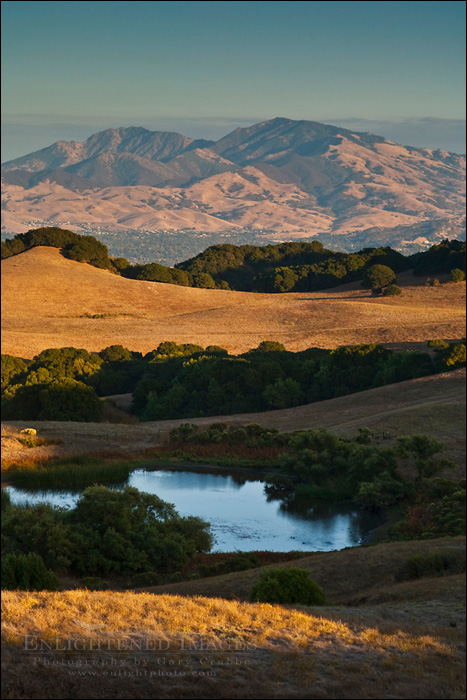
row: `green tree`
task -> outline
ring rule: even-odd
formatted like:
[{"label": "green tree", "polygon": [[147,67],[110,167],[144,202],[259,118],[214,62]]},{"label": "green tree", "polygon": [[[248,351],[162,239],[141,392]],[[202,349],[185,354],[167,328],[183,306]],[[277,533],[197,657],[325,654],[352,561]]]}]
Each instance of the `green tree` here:
[{"label": "green tree", "polygon": [[113,345],[107,347],[99,353],[99,355],[103,361],[108,363],[117,362],[124,362],[131,361],[133,358],[132,352],[126,348],[121,345]]},{"label": "green tree", "polygon": [[285,351],[285,346],[281,343],[276,341],[268,340],[266,341],[262,341],[258,346],[255,351],[259,353],[272,352],[281,352]]},{"label": "green tree", "polygon": [[26,372],[27,366],[25,362],[19,358],[6,354],[1,354],[1,386],[2,390],[10,384],[22,374]]},{"label": "green tree", "polygon": [[384,509],[400,501],[408,495],[409,490],[406,484],[395,478],[387,472],[384,472],[372,481],[361,483],[357,494],[355,500],[359,503],[372,510]]},{"label": "green tree", "polygon": [[128,268],[132,268],[130,262],[125,258],[121,257],[117,257],[115,258],[110,258],[111,263],[116,272],[120,272],[123,270],[127,270]]},{"label": "green tree", "polygon": [[304,398],[304,394],[299,382],[290,377],[285,379],[279,378],[274,384],[266,386],[263,395],[267,403],[268,408],[279,409],[296,406],[303,402]]},{"label": "green tree", "polygon": [[54,591],[59,589],[59,581],[55,575],[51,570],[46,568],[43,559],[37,554],[31,552],[27,554],[7,554],[2,556],[1,567],[1,583],[2,589],[6,589],[13,590],[17,589],[24,590],[49,590]]},{"label": "green tree", "polygon": [[61,380],[54,380],[46,384],[32,384],[18,385],[12,394],[6,394],[2,404],[2,410],[7,420],[47,420],[91,422],[99,420],[102,410],[102,404],[92,387],[69,378]]},{"label": "green tree", "polygon": [[106,246],[92,236],[81,237],[77,242],[67,244],[63,249],[63,254],[68,258],[75,261],[87,263],[93,266],[104,269],[112,269],[112,264],[108,255],[108,250]]},{"label": "green tree", "polygon": [[379,290],[395,282],[396,278],[394,271],[386,265],[377,264],[369,267],[367,270],[363,279],[363,285],[372,289]]}]

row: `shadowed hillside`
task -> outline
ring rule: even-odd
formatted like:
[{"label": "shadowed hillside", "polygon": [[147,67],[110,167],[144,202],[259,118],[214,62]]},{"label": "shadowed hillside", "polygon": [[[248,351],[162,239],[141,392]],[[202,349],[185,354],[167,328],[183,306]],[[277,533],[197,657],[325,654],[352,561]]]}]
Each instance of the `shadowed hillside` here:
[{"label": "shadowed hillside", "polygon": [[[355,434],[360,427],[369,427],[375,433],[387,431],[395,435],[429,432],[431,436],[447,444],[447,456],[455,462],[464,474],[465,456],[465,368],[455,371],[398,383],[307,405],[260,413],[189,419],[197,425],[210,425],[217,421],[232,425],[255,423],[285,431],[300,429],[323,428],[342,434]],[[116,423],[73,423],[46,421],[4,422],[2,432],[2,459],[6,462],[29,460],[39,460],[71,454],[82,454],[106,451],[122,456],[139,453],[155,448],[164,441],[169,431],[181,423],[181,419],[124,425],[119,422],[127,416],[127,423],[133,419],[123,411],[119,411]],[[50,440],[58,440],[58,444],[51,444],[29,448],[20,443],[20,428],[36,427],[39,435]],[[132,395],[110,397],[117,405],[128,409]],[[115,416],[106,419],[112,421]]]}]

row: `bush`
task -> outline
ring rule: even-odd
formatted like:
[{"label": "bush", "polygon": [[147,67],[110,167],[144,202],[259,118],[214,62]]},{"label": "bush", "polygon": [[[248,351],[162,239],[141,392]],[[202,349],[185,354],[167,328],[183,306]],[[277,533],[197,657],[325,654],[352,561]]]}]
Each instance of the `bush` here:
[{"label": "bush", "polygon": [[321,587],[310,578],[309,572],[304,569],[292,567],[269,569],[262,572],[250,593],[250,602],[257,602],[287,604],[320,605],[325,604],[325,595]]},{"label": "bush", "polygon": [[392,284],[385,288],[383,292],[383,296],[395,296],[400,295],[402,294],[402,290],[399,286]]},{"label": "bush", "polygon": [[395,574],[396,581],[414,580],[425,577],[436,577],[465,572],[466,568],[466,555],[464,551],[453,548],[439,551],[435,551],[425,554],[415,554],[410,557]]},{"label": "bush", "polygon": [[442,349],[443,350],[449,348],[449,344],[445,341],[442,339],[432,339],[428,341],[427,346],[429,347]]},{"label": "bush", "polygon": [[82,586],[90,590],[105,590],[111,587],[109,582],[99,577],[83,577],[81,581]]},{"label": "bush", "polygon": [[162,583],[162,578],[157,572],[153,571],[147,571],[136,574],[132,577],[130,583],[130,587],[135,587],[156,586]]},{"label": "bush", "polygon": [[262,341],[258,346],[256,350],[258,352],[281,352],[285,351],[285,347],[282,343],[275,341],[270,340],[266,341]]},{"label": "bush", "polygon": [[197,551],[209,551],[212,542],[207,523],[196,517],[180,517],[171,504],[166,503],[157,497],[127,486],[121,492],[95,485],[86,489],[81,495],[75,507],[64,515],[73,532],[73,561],[75,568],[83,573],[138,573],[148,571],[170,571],[184,566]]},{"label": "bush", "polygon": [[260,565],[258,559],[253,554],[247,553],[238,553],[233,557],[229,557],[221,561],[211,565],[201,566],[197,569],[200,576],[205,577],[215,576],[225,574],[236,572],[258,567]]},{"label": "bush", "polygon": [[465,278],[465,274],[462,270],[458,268],[455,268],[450,271],[450,279],[454,282],[458,283],[456,282],[463,281]]},{"label": "bush", "polygon": [[2,557],[1,568],[1,573],[2,589],[15,590],[15,589],[26,590],[58,590],[59,586],[59,581],[53,572],[47,569],[41,556],[31,552],[26,555],[9,553]]}]

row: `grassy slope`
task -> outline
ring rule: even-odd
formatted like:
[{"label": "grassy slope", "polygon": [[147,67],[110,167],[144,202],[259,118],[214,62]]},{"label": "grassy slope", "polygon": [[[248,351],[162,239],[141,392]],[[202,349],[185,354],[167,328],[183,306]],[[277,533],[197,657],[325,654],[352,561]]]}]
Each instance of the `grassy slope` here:
[{"label": "grassy slope", "polygon": [[[465,546],[465,537],[439,541],[380,545],[371,548],[319,554],[294,563],[307,568],[327,589],[330,604],[321,608],[260,605],[225,598],[244,597],[259,570],[172,586],[139,593],[93,592],[79,590],[50,593],[5,592],[3,596],[4,694],[5,698],[135,698],[377,698],[464,698],[463,577],[457,576],[394,584],[393,573],[410,553],[436,548]],[[23,651],[23,635],[33,635],[50,640],[99,640],[111,650],[78,653],[73,651],[44,654]],[[137,644],[148,637],[156,644],[161,640],[166,651],[114,651],[115,644]],[[343,602],[360,603],[357,607],[344,607]],[[79,661],[82,675],[76,674]],[[186,649],[180,649],[182,637]]]},{"label": "grassy slope", "polygon": [[[382,543],[374,546],[353,548],[332,552],[318,552],[306,557],[275,566],[296,566],[307,569],[312,577],[325,591],[329,602],[338,605],[352,605],[384,602],[390,600],[406,599],[411,597],[410,591],[414,588],[413,598],[419,598],[422,592],[416,589],[420,582],[395,583],[394,574],[408,557],[415,553],[426,553],[434,549],[455,548],[462,549],[465,545],[465,537],[458,537],[433,540]],[[248,600],[250,590],[262,569],[260,568],[210,578],[163,585],[147,589],[148,591],[181,595],[205,595],[214,597],[219,596],[228,599]],[[433,591],[422,585],[424,598],[428,600]]]},{"label": "grassy slope", "polygon": [[[232,352],[241,352],[256,346],[264,339],[275,339],[284,343],[289,350],[297,350],[312,346],[327,347],[365,342],[400,343],[423,341],[433,337],[458,338],[464,335],[465,306],[465,283],[445,284],[435,288],[423,286],[422,281],[407,273],[400,277],[405,292],[401,297],[375,298],[355,284],[315,293],[259,294],[197,289],[125,279],[90,266],[65,259],[56,248],[38,247],[2,261],[2,352],[29,358],[46,348],[74,345],[96,352],[115,342],[146,353],[165,340],[221,345]],[[104,318],[83,318],[84,314],[110,314]]]}]

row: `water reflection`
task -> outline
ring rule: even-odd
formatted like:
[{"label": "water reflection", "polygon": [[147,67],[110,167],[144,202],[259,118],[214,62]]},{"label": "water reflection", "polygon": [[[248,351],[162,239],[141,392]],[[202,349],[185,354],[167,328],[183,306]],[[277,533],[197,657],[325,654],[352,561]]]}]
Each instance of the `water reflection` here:
[{"label": "water reflection", "polygon": [[[172,470],[135,470],[127,482],[140,490],[155,494],[164,500],[174,504],[181,516],[194,515],[209,521],[216,541],[213,551],[258,550],[281,551],[329,551],[359,544],[370,531],[382,523],[375,515],[358,510],[352,504],[317,501],[296,503],[292,506],[285,506],[277,501],[268,501],[264,491],[264,483],[254,474],[231,474],[223,472]],[[13,503],[46,501],[54,505],[74,506],[80,491],[37,491],[9,487]]]}]

